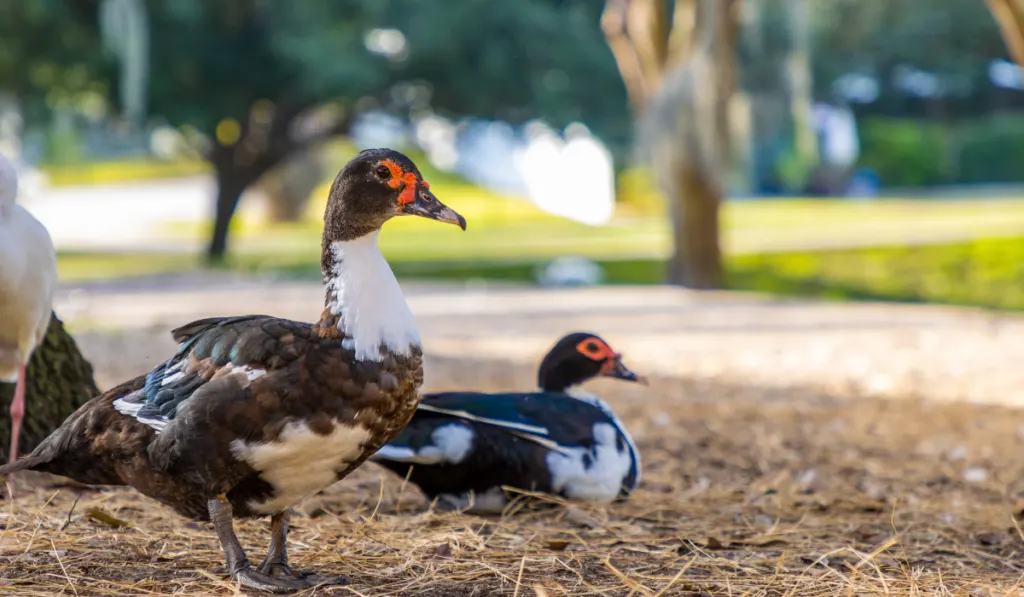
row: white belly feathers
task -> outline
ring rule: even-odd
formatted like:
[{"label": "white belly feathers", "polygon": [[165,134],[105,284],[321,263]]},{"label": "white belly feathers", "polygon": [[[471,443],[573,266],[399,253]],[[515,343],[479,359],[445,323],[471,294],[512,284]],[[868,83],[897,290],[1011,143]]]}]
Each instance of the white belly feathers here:
[{"label": "white belly feathers", "polygon": [[262,478],[274,487],[275,495],[266,502],[248,504],[256,513],[273,514],[284,510],[334,483],[338,472],[362,455],[364,443],[371,437],[369,430],[362,427],[352,427],[335,421],[333,431],[326,436],[312,432],[305,423],[297,422],[289,423],[275,441],[266,443],[247,443],[237,439],[232,444],[232,450],[236,457],[244,461],[257,470]]}]

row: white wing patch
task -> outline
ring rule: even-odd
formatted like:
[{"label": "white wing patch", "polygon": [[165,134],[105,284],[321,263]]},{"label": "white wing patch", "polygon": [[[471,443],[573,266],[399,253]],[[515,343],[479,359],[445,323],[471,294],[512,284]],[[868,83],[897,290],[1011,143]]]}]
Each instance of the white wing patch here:
[{"label": "white wing patch", "polygon": [[432,444],[424,446],[417,451],[412,448],[386,445],[375,454],[374,460],[385,459],[416,464],[432,465],[443,464],[460,464],[469,453],[472,447],[474,438],[473,430],[466,425],[459,423],[452,423],[437,427],[431,434]]},{"label": "white wing patch", "polygon": [[631,436],[628,432],[624,425],[607,403],[597,396],[587,391],[580,386],[571,386],[565,392],[572,397],[590,404],[596,407],[606,414],[612,421],[612,423],[627,444],[631,457],[635,464],[635,474],[633,486],[629,489],[634,489],[640,485],[642,474],[642,466],[640,454]]},{"label": "white wing patch", "polygon": [[[162,417],[148,417],[141,414],[142,409],[147,405],[146,398],[143,390],[138,390],[115,400],[113,406],[117,412],[123,415],[132,417],[160,433],[170,422],[172,418]],[[219,370],[214,377],[221,377],[238,374],[243,375],[248,383],[266,374],[266,370],[247,366],[227,365]],[[185,361],[181,361],[168,369],[160,383],[161,387],[169,386],[186,375],[184,370]],[[186,397],[179,402],[175,414],[180,410],[190,397]]]},{"label": "white wing patch", "polygon": [[[594,446],[589,449],[581,447],[564,447],[562,452],[549,452],[546,457],[546,463],[552,478],[552,489],[570,498],[588,501],[603,502],[613,501],[618,495],[623,482],[633,465],[633,459],[628,449],[620,451],[617,446],[618,430],[610,423],[598,423],[593,426]],[[585,456],[589,456],[591,462],[589,468],[585,462]]]},{"label": "white wing patch", "polygon": [[186,362],[185,360],[181,360],[173,366],[168,368],[164,373],[165,377],[161,381],[161,386],[168,386],[184,376],[183,369]]},{"label": "white wing patch", "polygon": [[114,400],[113,405],[116,411],[123,415],[137,417],[139,410],[144,406],[145,402],[141,389]]},{"label": "white wing patch", "polygon": [[244,374],[246,378],[250,382],[266,374],[266,369],[251,367],[250,366],[226,365],[214,376],[216,377],[238,373]]},{"label": "white wing patch", "polygon": [[163,418],[157,419],[140,416],[140,412],[146,403],[145,396],[142,390],[138,390],[115,400],[112,405],[118,413],[135,418],[140,422],[154,429],[159,433],[165,428],[169,421]]}]

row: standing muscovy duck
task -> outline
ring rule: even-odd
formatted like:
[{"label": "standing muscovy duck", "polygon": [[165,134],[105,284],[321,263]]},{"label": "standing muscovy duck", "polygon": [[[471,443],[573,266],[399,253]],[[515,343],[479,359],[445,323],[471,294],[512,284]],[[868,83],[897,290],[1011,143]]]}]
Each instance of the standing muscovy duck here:
[{"label": "standing muscovy duck", "polygon": [[[0,475],[28,469],[53,473],[87,484],[130,485],[186,517],[213,522],[231,576],[246,587],[277,592],[289,592],[342,579],[292,573],[285,554],[289,507],[349,474],[407,424],[417,405],[423,375],[421,341],[414,319],[392,272],[377,246],[378,231],[390,218],[407,213],[465,227],[465,219],[438,201],[410,159],[390,149],[363,150],[340,171],[331,188],[325,213],[321,263],[326,289],[325,309],[316,324],[258,315],[201,319],[171,332],[180,346],[174,355],[147,374],[130,380],[87,403],[72,415],[28,457],[0,468]],[[234,532],[232,518],[271,516],[271,540],[266,560],[253,569]]]},{"label": "standing muscovy duck", "polygon": [[409,425],[370,459],[410,480],[430,498],[447,507],[477,512],[501,512],[510,500],[502,485],[585,501],[608,502],[627,495],[640,484],[641,458],[628,432],[608,405],[580,387],[583,382],[601,376],[643,383],[647,382],[628,369],[605,341],[591,333],[571,333],[559,340],[542,360],[538,375],[541,392],[492,394],[472,392],[449,392],[425,395]]},{"label": "standing muscovy duck", "polygon": [[0,154],[0,381],[16,383],[15,393],[10,406],[11,432],[9,457],[12,462],[17,458],[20,432],[25,410],[26,367],[33,353],[45,336],[51,316],[53,295],[57,282],[56,253],[49,234],[45,227],[26,210],[16,203],[18,186],[15,168],[8,159]]}]

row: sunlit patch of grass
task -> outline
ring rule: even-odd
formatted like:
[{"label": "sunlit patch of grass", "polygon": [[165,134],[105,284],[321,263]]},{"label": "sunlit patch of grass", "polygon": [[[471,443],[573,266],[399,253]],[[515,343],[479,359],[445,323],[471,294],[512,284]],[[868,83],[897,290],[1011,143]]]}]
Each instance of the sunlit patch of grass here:
[{"label": "sunlit patch of grass", "polygon": [[871,299],[944,303],[1019,310],[1024,309],[1024,237],[983,239],[946,244],[903,247],[880,247],[814,252],[795,252],[736,256],[730,260],[730,281],[732,287],[779,294],[791,294],[846,299]]},{"label": "sunlit patch of grass", "polygon": [[178,253],[116,252],[59,251],[58,256],[58,277],[63,282],[73,282],[158,275],[198,269],[201,265],[197,256]]},{"label": "sunlit patch of grass", "polygon": [[211,169],[208,163],[201,160],[181,159],[173,160],[139,159],[93,162],[64,165],[44,165],[40,168],[47,178],[49,184],[55,186],[65,186],[99,184],[116,184],[116,183],[192,176],[211,173]]},{"label": "sunlit patch of grass", "polygon": [[[728,286],[733,289],[786,295],[845,300],[861,299],[945,303],[1024,311],[1024,236],[911,247],[881,247],[820,251],[804,251],[728,256]],[[490,252],[479,251],[480,243],[467,240],[465,252],[454,251],[454,243],[440,252],[419,243],[381,242],[397,277],[446,280],[483,279],[534,284],[539,267],[558,254],[538,245],[536,252],[524,251],[511,260],[493,245]],[[141,253],[124,254],[66,253],[60,254],[60,278],[67,282],[91,279],[193,271],[201,267],[201,261],[193,256]],[[319,275],[319,246],[309,246],[302,250],[234,254],[224,266],[237,272],[270,273],[314,279]],[[601,247],[590,247],[603,271],[605,284],[657,284],[663,281],[667,263],[661,258],[623,259],[601,254]],[[576,254],[587,252],[576,247]]]}]

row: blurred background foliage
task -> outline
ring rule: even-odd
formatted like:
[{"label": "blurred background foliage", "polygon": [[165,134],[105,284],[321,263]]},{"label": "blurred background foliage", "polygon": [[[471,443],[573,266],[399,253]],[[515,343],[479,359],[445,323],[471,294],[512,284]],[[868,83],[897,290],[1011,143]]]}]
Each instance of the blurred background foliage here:
[{"label": "blurred background foliage", "polygon": [[[577,256],[595,260],[606,283],[663,282],[672,239],[656,161],[638,147],[637,118],[600,19],[609,4],[592,0],[339,0],[331,2],[271,2],[264,0],[148,0],[139,3],[145,14],[147,77],[140,93],[126,69],[126,16],[103,19],[105,9],[135,0],[0,2],[0,100],[18,105],[20,153],[46,176],[52,188],[211,175],[217,186],[212,222],[167,223],[170,237],[193,237],[211,230],[207,252],[228,267],[309,275],[322,201],[335,167],[357,149],[360,117],[384,113],[408,125],[440,117],[462,132],[478,121],[518,126],[540,119],[556,132],[581,122],[614,156],[616,213],[607,225],[589,226],[546,212],[510,190],[443,163],[411,133],[400,143],[473,224],[464,239],[442,238],[414,223],[401,222],[402,238],[384,242],[397,271],[407,276],[534,281],[554,257]],[[738,3],[737,96],[747,108],[746,127],[732,141],[740,149],[721,224],[728,287],[826,297],[934,301],[1024,309],[1020,189],[1024,171],[1024,76],[1011,59],[996,22],[982,0],[948,0],[941,5],[909,0],[744,0]],[[809,162],[798,147],[802,128],[790,108],[795,92],[788,83],[799,51],[809,56],[809,100],[848,109],[854,117],[859,148],[854,163],[829,168],[816,153]],[[65,279],[195,268],[192,253],[157,256],[71,249],[61,251]],[[269,221],[233,217],[243,196],[254,188],[278,202]],[[479,157],[484,169],[501,170],[511,164]],[[869,193],[853,192],[856,182],[868,181]],[[909,234],[919,228],[933,231],[925,238]],[[795,31],[799,10],[807,31]],[[956,210],[939,205],[957,200]]]}]

